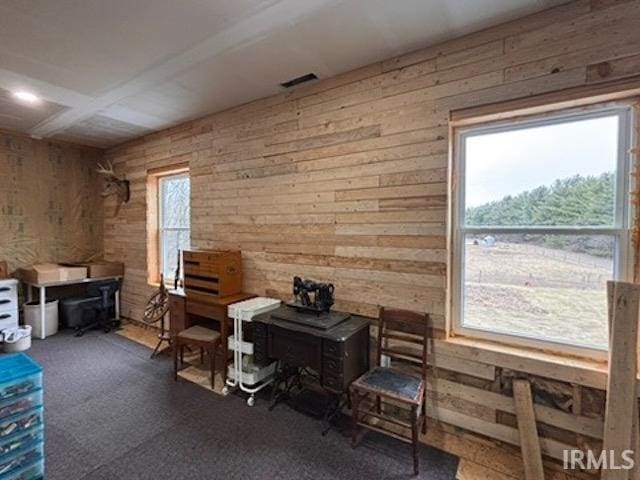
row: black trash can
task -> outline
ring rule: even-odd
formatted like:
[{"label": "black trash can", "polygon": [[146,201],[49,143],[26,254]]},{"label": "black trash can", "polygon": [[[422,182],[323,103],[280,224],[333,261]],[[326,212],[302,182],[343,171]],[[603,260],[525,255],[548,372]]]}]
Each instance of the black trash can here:
[{"label": "black trash can", "polygon": [[74,328],[83,326],[84,324],[92,319],[94,312],[94,308],[100,305],[101,301],[100,297],[74,297],[61,300],[60,303],[60,315],[63,327],[68,328]]}]

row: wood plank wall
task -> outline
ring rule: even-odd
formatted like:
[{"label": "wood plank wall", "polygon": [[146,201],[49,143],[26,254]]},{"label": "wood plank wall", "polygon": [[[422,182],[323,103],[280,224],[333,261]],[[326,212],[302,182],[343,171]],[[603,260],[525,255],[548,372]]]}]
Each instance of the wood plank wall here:
[{"label": "wood plank wall", "polygon": [[[445,306],[448,115],[454,109],[513,99],[640,74],[640,1],[579,0],[530,16],[448,42],[374,64],[293,91],[262,99],[133,141],[108,151],[107,155],[132,182],[132,200],[114,217],[112,203],[106,204],[105,249],[110,258],[126,261],[127,271],[123,298],[125,315],[139,319],[148,292],[145,238],[145,181],[148,170],[185,162],[190,164],[192,183],[192,243],[200,248],[238,248],[243,251],[246,291],[288,298],[293,274],[334,282],[338,308],[374,317],[378,304],[431,312],[436,329],[443,329]],[[443,343],[432,357],[449,393],[433,393],[439,419],[517,445],[517,434],[509,412],[513,410],[503,374],[514,362],[499,365],[501,355],[480,355]],[[576,389],[564,383],[547,388],[556,397],[590,388],[578,417],[569,408],[544,405],[561,414],[561,427],[549,427],[541,431],[543,452],[557,457],[563,443],[578,445],[579,436],[600,433],[602,374],[597,378],[569,369],[554,370],[518,360],[517,367],[532,374],[554,372],[554,380],[576,382]],[[555,425],[554,414],[547,411],[549,424]],[[534,385],[535,402],[541,399]]]}]

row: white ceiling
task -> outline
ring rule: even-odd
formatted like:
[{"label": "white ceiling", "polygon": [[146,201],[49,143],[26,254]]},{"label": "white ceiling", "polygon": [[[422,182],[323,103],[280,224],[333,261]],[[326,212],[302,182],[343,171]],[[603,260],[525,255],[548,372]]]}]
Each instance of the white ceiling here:
[{"label": "white ceiling", "polygon": [[[111,146],[140,135],[281,91],[279,83],[313,71],[320,79],[556,5],[564,0],[107,0],[0,0],[0,128],[24,131],[38,137],[53,137],[101,147]],[[35,92],[45,100],[37,105],[19,105],[7,92],[21,89]]]}]

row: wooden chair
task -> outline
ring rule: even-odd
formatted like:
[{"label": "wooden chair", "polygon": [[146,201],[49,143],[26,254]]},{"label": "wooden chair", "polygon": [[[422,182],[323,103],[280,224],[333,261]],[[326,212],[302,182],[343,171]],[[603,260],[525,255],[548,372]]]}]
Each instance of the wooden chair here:
[{"label": "wooden chair", "polygon": [[[360,437],[359,426],[382,433],[412,444],[414,474],[419,475],[418,440],[419,427],[426,434],[425,394],[426,384],[428,325],[429,315],[402,310],[380,308],[376,366],[351,384],[352,420],[352,447],[356,447]],[[421,376],[415,375],[390,367],[381,366],[383,354],[389,357],[419,365],[421,370]],[[407,407],[410,412],[410,423],[383,413],[382,400],[390,401]],[[380,419],[393,425],[411,429],[412,434],[410,439],[396,433],[365,422],[368,417]],[[361,401],[374,396],[375,401],[367,411],[360,412]]]},{"label": "wooden chair", "polygon": [[173,352],[174,368],[174,380],[178,380],[178,371],[184,362],[184,346],[193,346],[200,347],[201,363],[204,363],[204,350],[206,350],[209,357],[211,376],[211,388],[215,389],[215,358],[217,349],[221,342],[221,335],[219,332],[196,325],[180,332],[175,336]]}]

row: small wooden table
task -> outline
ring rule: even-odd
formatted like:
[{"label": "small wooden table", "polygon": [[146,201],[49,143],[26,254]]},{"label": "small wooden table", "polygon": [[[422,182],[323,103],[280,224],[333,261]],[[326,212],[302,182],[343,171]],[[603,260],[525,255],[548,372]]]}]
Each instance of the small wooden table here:
[{"label": "small wooden table", "polygon": [[240,293],[223,297],[212,297],[205,302],[199,295],[198,300],[191,299],[182,289],[169,291],[170,307],[170,335],[173,340],[178,333],[194,325],[200,324],[211,328],[211,320],[218,322],[221,336],[223,360],[223,369],[222,374],[223,386],[226,382],[229,360],[228,349],[228,337],[230,333],[231,320],[228,316],[228,305],[256,297],[256,295],[247,293]]}]

